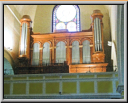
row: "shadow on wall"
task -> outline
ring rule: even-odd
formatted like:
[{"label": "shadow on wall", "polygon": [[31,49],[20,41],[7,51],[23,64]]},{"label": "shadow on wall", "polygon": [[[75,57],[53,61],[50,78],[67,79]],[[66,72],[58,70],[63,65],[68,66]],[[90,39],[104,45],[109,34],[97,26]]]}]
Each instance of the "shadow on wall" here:
[{"label": "shadow on wall", "polygon": [[111,59],[110,63],[107,67],[106,71],[108,72],[112,72],[115,71],[113,72],[119,71],[117,69],[117,65],[113,65],[113,60]]},{"label": "shadow on wall", "polygon": [[8,60],[5,58],[4,59],[4,75],[14,75],[14,72],[12,67]]}]

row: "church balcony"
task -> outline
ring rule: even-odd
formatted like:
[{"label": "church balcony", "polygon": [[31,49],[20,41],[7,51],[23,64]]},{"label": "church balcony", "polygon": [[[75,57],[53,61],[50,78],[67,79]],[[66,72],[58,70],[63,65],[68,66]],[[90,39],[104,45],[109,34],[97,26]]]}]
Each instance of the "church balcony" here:
[{"label": "church balcony", "polygon": [[29,74],[9,75],[4,75],[4,99],[35,99],[33,98],[40,99],[120,99],[122,98],[121,94],[116,91],[116,89],[118,85],[118,72],[103,72],[101,73],[57,73],[37,74]]}]

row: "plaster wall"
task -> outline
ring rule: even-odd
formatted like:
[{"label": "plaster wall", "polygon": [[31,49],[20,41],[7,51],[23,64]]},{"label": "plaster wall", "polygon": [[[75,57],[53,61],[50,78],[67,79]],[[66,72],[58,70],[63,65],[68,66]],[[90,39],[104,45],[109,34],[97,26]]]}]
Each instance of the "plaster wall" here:
[{"label": "plaster wall", "polygon": [[[12,13],[10,11],[6,5],[4,5],[4,56],[11,64],[12,65],[17,62],[17,59],[19,50],[19,46],[20,30],[20,24],[16,19]],[[12,50],[9,50],[6,48],[11,47]],[[13,59],[10,59],[11,58]]]}]

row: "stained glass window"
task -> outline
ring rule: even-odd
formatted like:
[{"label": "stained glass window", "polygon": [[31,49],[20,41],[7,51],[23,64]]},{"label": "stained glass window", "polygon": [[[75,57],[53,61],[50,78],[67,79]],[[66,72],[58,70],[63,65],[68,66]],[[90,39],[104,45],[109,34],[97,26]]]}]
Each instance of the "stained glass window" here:
[{"label": "stained glass window", "polygon": [[80,19],[79,12],[80,14],[79,7],[76,5],[58,5],[54,8],[53,13],[53,32],[56,30],[61,30],[66,29],[70,32],[80,31]]}]

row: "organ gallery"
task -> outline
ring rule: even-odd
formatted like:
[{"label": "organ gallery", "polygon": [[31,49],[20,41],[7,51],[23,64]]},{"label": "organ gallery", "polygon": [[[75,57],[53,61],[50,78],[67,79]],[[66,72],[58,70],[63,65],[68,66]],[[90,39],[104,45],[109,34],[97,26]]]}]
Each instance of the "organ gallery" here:
[{"label": "organ gallery", "polygon": [[45,33],[45,34],[34,32],[32,30],[32,23],[31,19],[29,15],[25,15],[21,18],[20,23],[21,21],[20,34],[20,35],[19,56],[18,58],[20,63],[17,65],[17,70],[24,70],[25,73],[32,73],[32,70],[35,70],[37,74],[38,73],[78,73],[99,72],[106,72],[106,67],[109,63],[105,63],[104,45],[103,30],[103,21],[102,23],[103,14],[98,10],[94,10],[91,16],[92,24],[91,22],[90,29],[86,30],[71,32],[66,29],[56,29],[51,33]]}]

